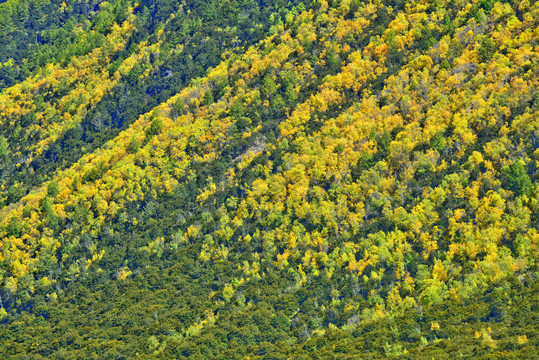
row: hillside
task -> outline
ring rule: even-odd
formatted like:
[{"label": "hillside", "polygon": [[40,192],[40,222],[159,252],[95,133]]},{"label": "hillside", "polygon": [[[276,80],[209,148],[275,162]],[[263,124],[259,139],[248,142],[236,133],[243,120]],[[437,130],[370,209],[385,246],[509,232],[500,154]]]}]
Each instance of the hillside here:
[{"label": "hillside", "polygon": [[243,0],[223,2],[112,1],[108,2],[7,0],[0,9],[0,137],[0,237],[0,357],[13,359],[134,358],[252,359],[365,358],[533,358],[538,351],[539,160],[539,3],[531,1],[315,1],[311,3]]}]

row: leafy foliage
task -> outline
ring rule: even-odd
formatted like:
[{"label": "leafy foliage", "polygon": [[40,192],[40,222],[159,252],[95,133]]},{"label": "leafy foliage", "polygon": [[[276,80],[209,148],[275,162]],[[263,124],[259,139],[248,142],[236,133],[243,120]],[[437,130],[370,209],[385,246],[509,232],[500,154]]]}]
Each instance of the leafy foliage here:
[{"label": "leafy foliage", "polygon": [[[11,358],[133,358],[257,358],[442,357],[449,353],[464,357],[532,357],[537,351],[537,268],[539,232],[538,143],[538,3],[486,1],[461,2],[319,1],[309,4],[275,1],[100,3],[70,31],[78,34],[53,50],[44,63],[34,62],[20,78],[6,77],[0,103],[0,147],[3,207],[0,213],[0,312],[3,339],[0,355]],[[85,50],[65,51],[89,35],[101,39]],[[12,35],[18,27],[0,16],[0,30]],[[23,53],[8,66],[30,62],[31,56]],[[74,4],[63,3],[58,11],[74,14]],[[57,28],[74,26],[67,14]],[[45,48],[37,42],[27,54],[35,54]],[[48,15],[37,16],[49,32]],[[14,1],[0,4],[12,14]]]}]

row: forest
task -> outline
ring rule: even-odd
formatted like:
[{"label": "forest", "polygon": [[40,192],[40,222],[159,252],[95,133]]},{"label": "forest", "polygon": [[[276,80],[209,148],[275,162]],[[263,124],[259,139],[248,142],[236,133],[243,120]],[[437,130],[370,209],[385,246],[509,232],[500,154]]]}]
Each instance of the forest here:
[{"label": "forest", "polygon": [[539,351],[539,2],[528,0],[313,0],[210,0],[5,0],[0,5],[0,358],[11,359],[484,359],[533,359]]}]

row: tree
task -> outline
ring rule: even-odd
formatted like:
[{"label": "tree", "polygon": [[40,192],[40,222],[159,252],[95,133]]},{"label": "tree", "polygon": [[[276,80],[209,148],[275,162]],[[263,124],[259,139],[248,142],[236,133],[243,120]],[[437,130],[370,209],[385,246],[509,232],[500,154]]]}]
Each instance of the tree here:
[{"label": "tree", "polygon": [[494,54],[496,49],[493,40],[489,37],[485,37],[480,41],[478,50],[478,54],[484,63],[490,60]]},{"label": "tree", "polygon": [[50,181],[47,187],[47,195],[51,197],[51,198],[55,198],[59,193],[59,189],[58,184],[55,180],[51,180],[53,181]]},{"label": "tree", "polygon": [[0,156],[4,156],[7,155],[8,149],[8,143],[6,139],[2,136],[0,136]]},{"label": "tree", "polygon": [[516,196],[525,195],[529,195],[533,187],[531,180],[526,171],[525,166],[524,168],[525,163],[521,160],[517,160],[511,166],[508,173],[507,178],[507,183],[510,189],[515,192]]}]

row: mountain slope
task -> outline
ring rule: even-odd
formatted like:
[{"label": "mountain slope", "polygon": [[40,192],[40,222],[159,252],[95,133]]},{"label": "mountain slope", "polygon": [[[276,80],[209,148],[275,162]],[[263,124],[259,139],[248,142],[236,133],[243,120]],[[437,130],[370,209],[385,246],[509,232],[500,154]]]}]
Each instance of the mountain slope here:
[{"label": "mountain slope", "polygon": [[[538,3],[475,2],[471,4],[319,1],[306,8],[301,4],[269,29],[267,37],[249,48],[222,53],[222,62],[138,118],[119,125],[123,130],[60,167],[55,167],[31,184],[29,194],[9,197],[17,183],[7,188],[7,205],[0,212],[3,326],[8,341],[1,351],[7,356],[111,358],[120,357],[270,358],[381,356],[433,357],[448,353],[478,357],[531,356],[537,348],[537,280],[539,191],[537,187],[538,76]],[[145,59],[154,58],[156,72],[166,71],[167,58],[176,59],[174,50],[161,63],[159,54],[174,32],[166,33],[167,24],[120,61],[113,75],[94,70],[90,63],[79,66],[114,94],[122,81],[124,91],[141,86],[124,79]],[[24,98],[14,92],[21,89],[32,98],[31,85],[51,75],[44,73],[3,91],[3,115],[29,133],[34,128],[13,120],[13,113],[24,117]],[[56,131],[43,126],[33,144],[26,148],[27,165],[55,140]],[[80,100],[70,67],[59,65],[67,80],[68,95],[52,94],[51,104]],[[141,15],[131,11],[123,31],[111,31],[110,38],[129,31]],[[60,133],[75,125],[63,106],[54,109],[63,116]],[[93,109],[105,96],[74,109]],[[14,153],[15,138],[2,156]],[[138,79],[152,76],[150,69]]]}]

